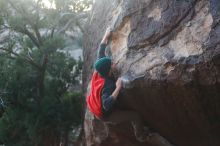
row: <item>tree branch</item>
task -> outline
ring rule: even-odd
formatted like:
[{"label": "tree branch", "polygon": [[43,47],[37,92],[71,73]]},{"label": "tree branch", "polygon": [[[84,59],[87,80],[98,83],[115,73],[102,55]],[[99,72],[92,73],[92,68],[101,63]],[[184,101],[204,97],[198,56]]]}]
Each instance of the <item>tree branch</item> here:
[{"label": "tree branch", "polygon": [[88,15],[87,13],[81,13],[75,16],[75,14],[73,13],[63,13],[61,18],[67,15],[73,15],[73,18],[68,21],[64,27],[57,31],[58,34],[65,32],[70,26],[73,22],[74,20],[75,22],[75,24],[79,27],[82,32],[84,32],[84,30],[79,22],[80,19],[83,19],[89,16]]},{"label": "tree branch", "polygon": [[55,29],[54,26],[51,31],[50,37],[53,38]]},{"label": "tree branch", "polygon": [[73,19],[70,19],[66,24],[64,27],[57,31],[59,32],[56,33],[60,34],[66,31],[70,26],[70,25],[73,21]]},{"label": "tree branch", "polygon": [[83,34],[85,33],[85,32],[84,28],[83,28],[78,20],[76,20],[76,25],[79,27]]},{"label": "tree branch", "polygon": [[37,26],[34,26],[34,30],[38,40],[40,46],[41,44],[42,46],[42,38],[38,29]]},{"label": "tree branch", "polygon": [[[30,64],[38,69],[41,69],[41,67],[36,63],[32,60],[30,58],[21,56],[17,53],[12,51],[11,50],[0,47],[0,50],[2,50],[11,54],[12,54],[17,57]],[[14,57],[13,59],[15,59]]]},{"label": "tree branch", "polygon": [[24,29],[19,32],[26,34],[33,42],[39,49],[40,47],[40,45],[38,41],[34,35],[25,27]]},{"label": "tree branch", "polygon": [[[25,19],[29,22],[31,26],[34,30],[38,39],[26,28],[26,26],[24,26],[24,28],[19,29],[21,30],[17,29],[15,29],[21,33],[26,34],[33,42],[39,49],[40,47],[40,43],[39,43],[41,39],[40,34],[38,31],[29,19],[30,18],[25,17],[25,12],[20,11],[14,4],[11,0],[8,0],[9,4],[13,7],[12,8],[22,15],[24,19]],[[39,42],[38,40],[39,38]]]},{"label": "tree branch", "polygon": [[33,27],[39,43],[41,46],[43,42],[42,43],[42,38],[40,32],[39,31],[39,27],[38,26],[40,17],[39,14],[39,4],[37,1],[37,7],[36,5],[37,12],[37,16],[36,25],[35,23]]}]

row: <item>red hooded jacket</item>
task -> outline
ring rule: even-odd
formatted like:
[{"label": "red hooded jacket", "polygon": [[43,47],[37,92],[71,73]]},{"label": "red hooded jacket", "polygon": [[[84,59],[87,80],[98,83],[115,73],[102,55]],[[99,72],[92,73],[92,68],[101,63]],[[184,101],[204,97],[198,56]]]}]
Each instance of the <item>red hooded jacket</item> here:
[{"label": "red hooded jacket", "polygon": [[91,87],[90,92],[88,96],[86,101],[87,103],[87,105],[89,109],[96,117],[101,118],[103,116],[102,109],[102,102],[101,93],[104,86],[104,82],[105,82],[104,78],[101,77],[97,71],[96,70],[93,74],[91,82]]}]

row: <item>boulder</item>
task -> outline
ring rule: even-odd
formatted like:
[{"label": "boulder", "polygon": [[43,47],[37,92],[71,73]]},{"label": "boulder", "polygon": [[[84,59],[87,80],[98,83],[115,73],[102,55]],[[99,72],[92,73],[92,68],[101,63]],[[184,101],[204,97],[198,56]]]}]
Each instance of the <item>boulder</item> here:
[{"label": "boulder", "polygon": [[[96,59],[97,49],[103,35],[107,26],[111,26],[113,30],[109,47],[111,53],[109,54],[117,65],[116,77],[126,76],[129,80],[129,86],[123,89],[123,95],[118,101],[123,108],[132,109],[139,112],[142,116],[146,124],[152,131],[157,133],[174,145],[179,146],[216,146],[220,145],[220,1],[216,0],[110,0],[97,0],[94,4],[91,14],[86,26],[84,41],[84,50],[83,54],[84,58],[83,81],[84,92],[85,94],[93,71],[93,63]],[[85,115],[84,126],[87,146],[123,146],[162,145],[155,142],[140,143],[136,141],[130,123],[114,126],[107,126],[102,122],[96,119],[87,111]]]}]

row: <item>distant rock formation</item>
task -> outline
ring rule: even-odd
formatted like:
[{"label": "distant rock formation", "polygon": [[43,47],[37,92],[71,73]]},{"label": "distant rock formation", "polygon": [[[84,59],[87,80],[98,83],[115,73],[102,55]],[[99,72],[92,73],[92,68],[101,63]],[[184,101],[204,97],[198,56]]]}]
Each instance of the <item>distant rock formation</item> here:
[{"label": "distant rock formation", "polygon": [[[97,47],[104,32],[109,24],[114,30],[110,46],[113,60],[117,63],[118,72],[117,76],[129,76],[132,81],[129,89],[124,89],[124,95],[120,100],[121,106],[138,111],[143,117],[146,124],[154,131],[161,135],[174,145],[179,146],[220,146],[220,0],[110,0],[97,0],[94,5],[90,18],[87,24],[86,33],[84,43],[84,58],[83,83],[85,92],[91,77],[93,69],[92,65],[96,58]],[[129,124],[120,125],[107,128],[102,122],[97,120],[87,111],[84,122],[86,139],[87,146],[145,146],[158,145],[154,143],[138,143],[133,135],[132,128]]]}]

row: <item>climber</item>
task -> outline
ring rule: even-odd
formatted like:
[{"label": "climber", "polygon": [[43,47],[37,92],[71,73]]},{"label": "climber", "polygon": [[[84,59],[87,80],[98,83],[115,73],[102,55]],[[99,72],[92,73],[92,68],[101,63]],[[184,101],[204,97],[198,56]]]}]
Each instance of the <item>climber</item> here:
[{"label": "climber", "polygon": [[99,46],[98,52],[98,56],[97,60],[94,65],[95,69],[95,70],[92,77],[91,83],[91,87],[89,96],[87,98],[87,105],[89,110],[99,119],[103,121],[108,124],[118,124],[127,122],[131,122],[134,129],[134,132],[136,137],[138,141],[143,142],[147,140],[148,138],[148,134],[149,133],[144,130],[143,122],[141,119],[140,115],[136,112],[132,110],[122,110],[118,108],[117,109],[116,103],[118,98],[120,98],[120,91],[122,88],[122,82],[120,78],[119,77],[116,81],[113,75],[113,71],[116,70],[115,65],[109,57],[106,57],[105,53],[106,47],[109,41],[111,34],[110,28],[107,28],[107,29]]}]

